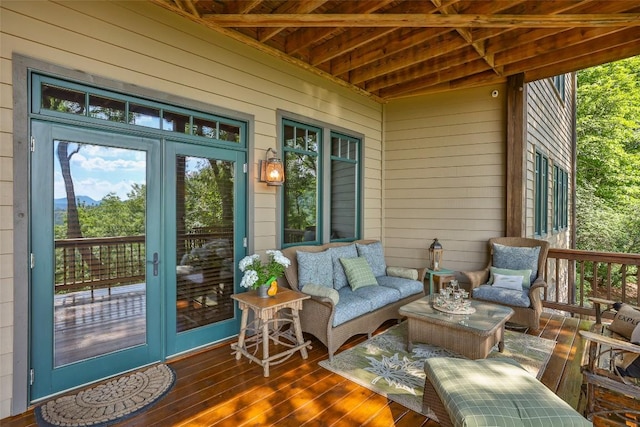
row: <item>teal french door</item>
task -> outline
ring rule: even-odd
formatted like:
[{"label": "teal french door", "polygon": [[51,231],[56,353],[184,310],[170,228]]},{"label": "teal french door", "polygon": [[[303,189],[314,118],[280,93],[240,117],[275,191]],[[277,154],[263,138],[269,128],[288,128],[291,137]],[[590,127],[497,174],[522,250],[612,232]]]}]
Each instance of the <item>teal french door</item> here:
[{"label": "teal french door", "polygon": [[162,358],[161,321],[162,317],[160,259],[162,241],[160,217],[156,214],[161,208],[161,189],[160,140],[98,131],[64,125],[33,121],[32,134],[35,143],[31,164],[31,284],[31,401],[68,389],[157,361]]},{"label": "teal french door", "polygon": [[31,377],[30,400],[37,401],[47,396],[165,359],[173,355],[233,336],[238,333],[239,322],[237,306],[230,297],[236,290],[238,260],[245,255],[243,240],[246,222],[244,152],[200,144],[190,144],[110,130],[103,130],[34,120],[30,126],[36,149],[32,150],[30,191],[31,215],[31,342],[30,361]]},{"label": "teal french door", "polygon": [[168,219],[165,228],[166,287],[167,313],[166,348],[169,355],[179,353],[233,336],[239,332],[239,322],[236,305],[230,296],[236,291],[236,266],[245,253],[244,245],[246,208],[244,202],[245,174],[242,168],[245,162],[245,152],[168,141],[165,146],[164,163],[165,196],[164,213]]}]

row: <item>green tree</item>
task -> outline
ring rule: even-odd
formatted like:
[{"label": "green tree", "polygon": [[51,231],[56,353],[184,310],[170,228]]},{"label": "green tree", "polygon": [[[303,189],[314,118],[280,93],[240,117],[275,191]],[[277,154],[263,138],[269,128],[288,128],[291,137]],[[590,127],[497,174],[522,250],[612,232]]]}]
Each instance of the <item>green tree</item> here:
[{"label": "green tree", "polygon": [[637,214],[640,203],[640,57],[633,57],[624,60],[583,70],[578,73],[577,116],[577,201],[576,206],[577,224],[577,245],[579,249],[621,252],[640,252],[640,221]]}]

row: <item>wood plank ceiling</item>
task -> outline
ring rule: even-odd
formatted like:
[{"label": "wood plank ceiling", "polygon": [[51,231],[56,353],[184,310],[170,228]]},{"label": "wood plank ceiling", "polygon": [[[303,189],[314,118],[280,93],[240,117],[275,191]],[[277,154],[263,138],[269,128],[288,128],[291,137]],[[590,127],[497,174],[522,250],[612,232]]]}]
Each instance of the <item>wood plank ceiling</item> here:
[{"label": "wood plank ceiling", "polygon": [[178,14],[382,102],[394,99],[454,89],[506,82],[507,77],[523,73],[526,82],[574,71],[640,54],[640,1],[552,0],[529,1],[515,0],[494,1],[482,0],[233,0],[149,0]]}]

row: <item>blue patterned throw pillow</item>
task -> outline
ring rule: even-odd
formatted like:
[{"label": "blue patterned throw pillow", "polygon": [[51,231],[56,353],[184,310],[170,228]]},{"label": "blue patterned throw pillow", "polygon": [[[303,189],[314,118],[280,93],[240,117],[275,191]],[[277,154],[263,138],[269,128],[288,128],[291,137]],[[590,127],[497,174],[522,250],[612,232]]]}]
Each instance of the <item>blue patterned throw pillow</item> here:
[{"label": "blue patterned throw pillow", "polygon": [[493,260],[492,264],[494,267],[515,270],[531,270],[531,273],[529,282],[533,283],[538,275],[538,261],[540,250],[540,246],[532,247],[519,247],[507,246],[495,243],[493,245]]},{"label": "blue patterned throw pillow", "polygon": [[296,256],[298,264],[298,289],[302,289],[305,285],[312,284],[320,285],[329,288],[333,288],[333,266],[331,254],[327,251],[314,253],[310,252],[297,251]]},{"label": "blue patterned throw pillow", "polygon": [[369,244],[364,244],[356,243],[356,246],[359,256],[364,257],[369,264],[375,277],[385,276],[387,267],[385,261],[383,248],[381,242],[377,242]]},{"label": "blue patterned throw pillow", "polygon": [[358,257],[357,250],[355,244],[350,244],[345,246],[338,246],[332,247],[327,250],[331,255],[333,266],[333,286],[337,291],[349,285],[343,266],[340,261],[340,258],[354,258]]}]

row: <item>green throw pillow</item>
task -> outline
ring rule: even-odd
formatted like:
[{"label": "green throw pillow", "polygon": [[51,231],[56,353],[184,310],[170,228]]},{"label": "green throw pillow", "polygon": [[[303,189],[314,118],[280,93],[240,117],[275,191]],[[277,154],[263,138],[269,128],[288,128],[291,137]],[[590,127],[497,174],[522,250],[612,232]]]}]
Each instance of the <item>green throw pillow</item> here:
[{"label": "green throw pillow", "polygon": [[350,286],[354,291],[359,288],[366,286],[377,285],[377,282],[370,265],[364,257],[358,257],[356,258],[340,258],[343,267]]},{"label": "green throw pillow", "polygon": [[490,275],[488,283],[489,285],[493,284],[494,278],[494,274],[498,274],[510,276],[523,276],[523,281],[522,286],[528,289],[530,286],[530,281],[529,279],[531,274],[531,270],[515,270],[493,267],[493,265],[490,269]]}]

